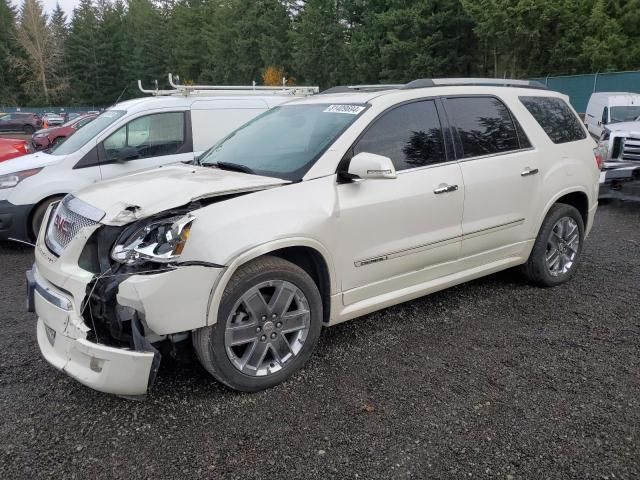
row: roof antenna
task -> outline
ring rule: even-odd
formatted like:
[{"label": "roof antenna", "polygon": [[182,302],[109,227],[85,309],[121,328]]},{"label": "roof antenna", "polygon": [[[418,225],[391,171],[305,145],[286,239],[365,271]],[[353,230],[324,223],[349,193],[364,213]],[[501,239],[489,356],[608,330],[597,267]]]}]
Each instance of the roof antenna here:
[{"label": "roof antenna", "polygon": [[120,100],[124,94],[127,89],[126,85],[114,103],[115,104],[117,104]]}]

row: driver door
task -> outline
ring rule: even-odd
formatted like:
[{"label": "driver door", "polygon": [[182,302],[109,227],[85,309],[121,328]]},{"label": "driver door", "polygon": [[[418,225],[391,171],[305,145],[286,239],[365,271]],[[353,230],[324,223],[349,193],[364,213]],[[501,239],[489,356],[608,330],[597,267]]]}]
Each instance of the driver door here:
[{"label": "driver door", "polygon": [[188,120],[188,111],[156,113],[135,118],[121,127],[100,143],[98,150],[100,158],[100,168],[102,180],[128,174],[165,164],[193,160],[193,153],[191,133]]},{"label": "driver door", "polygon": [[339,184],[337,190],[340,214],[337,220],[340,241],[336,261],[340,272],[343,301],[345,305],[413,287],[453,272],[460,253],[461,243],[464,188],[460,166],[454,159],[449,137],[444,134],[437,104],[435,100],[421,100],[398,106],[386,112],[376,120],[354,145],[352,155],[367,152],[385,156],[391,159],[397,172],[397,178],[368,180]]}]

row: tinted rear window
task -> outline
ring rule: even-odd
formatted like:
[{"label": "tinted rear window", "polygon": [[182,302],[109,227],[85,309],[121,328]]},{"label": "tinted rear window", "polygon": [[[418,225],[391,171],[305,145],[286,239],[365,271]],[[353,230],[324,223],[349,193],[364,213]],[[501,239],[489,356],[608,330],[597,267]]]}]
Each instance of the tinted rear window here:
[{"label": "tinted rear window", "polygon": [[506,106],[499,99],[492,97],[461,97],[459,98],[448,98],[446,104],[448,112],[452,114],[462,145],[464,158],[469,158],[517,150],[521,148],[517,132],[510,113]]},{"label": "tinted rear window", "polygon": [[566,143],[581,140],[586,138],[586,134],[579,120],[565,101],[559,98],[527,96],[519,98],[522,103],[537,121],[552,141],[557,144]]}]

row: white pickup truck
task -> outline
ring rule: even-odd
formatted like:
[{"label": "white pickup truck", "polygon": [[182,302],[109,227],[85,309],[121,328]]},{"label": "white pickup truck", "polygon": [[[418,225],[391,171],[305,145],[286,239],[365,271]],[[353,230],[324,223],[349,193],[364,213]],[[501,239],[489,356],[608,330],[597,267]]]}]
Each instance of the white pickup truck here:
[{"label": "white pickup truck", "polygon": [[615,198],[640,201],[640,121],[613,123],[606,126],[600,138],[600,144],[602,148],[604,159],[603,168],[600,179],[600,199],[611,199]]}]

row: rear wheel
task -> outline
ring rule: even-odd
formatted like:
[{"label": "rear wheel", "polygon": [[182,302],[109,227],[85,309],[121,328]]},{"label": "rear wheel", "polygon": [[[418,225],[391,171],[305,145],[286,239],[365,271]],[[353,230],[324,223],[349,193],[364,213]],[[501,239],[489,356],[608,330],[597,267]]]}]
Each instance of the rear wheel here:
[{"label": "rear wheel", "polygon": [[244,391],[257,391],[277,385],[291,376],[303,366],[311,355],[320,334],[322,319],[322,301],[317,287],[309,275],[295,264],[276,257],[266,256],[258,259],[240,268],[229,283],[222,297],[216,324],[196,331],[193,336],[193,343],[200,362],[217,380],[234,389]]},{"label": "rear wheel", "polygon": [[541,227],[528,260],[523,267],[523,271],[526,278],[533,283],[543,286],[555,286],[567,281],[574,275],[582,250],[584,235],[584,225],[582,217],[578,210],[570,205],[558,203],[552,206]]},{"label": "rear wheel", "polygon": [[24,124],[23,129],[24,134],[28,135],[32,135],[33,134],[35,130],[33,126],[31,125],[25,125]]},{"label": "rear wheel", "polygon": [[43,220],[46,211],[51,204],[61,200],[64,196],[56,196],[45,200],[36,207],[31,218],[31,234],[33,239],[36,240],[38,236]]}]

